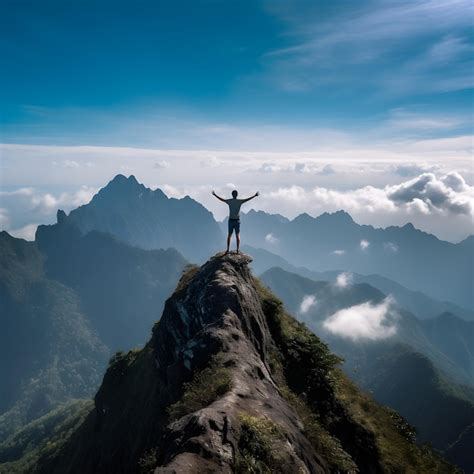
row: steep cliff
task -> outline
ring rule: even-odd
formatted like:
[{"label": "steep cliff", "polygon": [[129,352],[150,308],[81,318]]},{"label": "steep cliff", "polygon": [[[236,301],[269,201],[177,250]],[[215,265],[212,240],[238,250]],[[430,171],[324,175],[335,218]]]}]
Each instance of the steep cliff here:
[{"label": "steep cliff", "polygon": [[339,361],[318,338],[284,312],[282,304],[252,276],[248,267],[250,257],[243,255],[218,255],[199,268],[195,267],[184,274],[174,293],[167,301],[162,318],[154,327],[152,338],[142,350],[119,353],[113,359],[95,398],[94,407],[83,423],[56,452],[50,452],[37,462],[36,471],[45,473],[148,472],[162,473],[183,472],[296,472],[454,472],[452,468],[430,451],[416,447],[412,428],[396,413],[378,405],[355,388],[337,367]]}]

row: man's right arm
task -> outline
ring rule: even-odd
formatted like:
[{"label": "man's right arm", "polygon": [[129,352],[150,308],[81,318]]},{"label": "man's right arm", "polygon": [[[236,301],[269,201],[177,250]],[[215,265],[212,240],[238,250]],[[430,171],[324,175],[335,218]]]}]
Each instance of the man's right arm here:
[{"label": "man's right arm", "polygon": [[218,199],[223,202],[228,202],[225,199],[219,196],[214,192],[216,191],[212,191],[212,195],[213,195]]}]

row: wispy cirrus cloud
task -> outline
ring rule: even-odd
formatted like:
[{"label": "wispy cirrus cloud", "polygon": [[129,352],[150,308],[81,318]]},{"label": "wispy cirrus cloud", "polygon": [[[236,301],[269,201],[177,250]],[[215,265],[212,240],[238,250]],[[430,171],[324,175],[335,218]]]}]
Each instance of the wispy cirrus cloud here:
[{"label": "wispy cirrus cloud", "polygon": [[298,1],[289,6],[283,2],[272,2],[268,4],[269,10],[287,23],[290,37],[295,41],[293,45],[273,51],[267,55],[268,77],[278,86],[289,91],[304,91],[329,84],[342,84],[349,80],[354,88],[357,83],[384,88],[384,93],[419,93],[444,92],[472,87],[472,44],[469,30],[472,21],[473,5],[466,0],[413,0],[400,2],[374,1],[367,5],[353,4],[343,9],[338,9],[326,19],[322,19],[320,10],[315,6],[312,11],[305,7],[303,15],[298,12],[300,5]]}]

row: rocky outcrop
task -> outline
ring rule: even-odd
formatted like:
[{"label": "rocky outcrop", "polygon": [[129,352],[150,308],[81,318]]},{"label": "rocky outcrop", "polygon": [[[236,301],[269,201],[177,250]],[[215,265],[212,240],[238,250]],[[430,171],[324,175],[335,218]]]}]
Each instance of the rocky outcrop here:
[{"label": "rocky outcrop", "polygon": [[[329,472],[381,472],[395,470],[397,456],[416,472],[426,472],[424,454],[410,441],[407,429],[400,417],[385,412],[351,386],[334,365],[337,360],[314,335],[282,311],[281,304],[253,278],[248,268],[250,256],[221,253],[200,267],[188,270],[167,302],[161,320],[155,325],[151,339],[144,349],[118,355],[113,359],[95,398],[95,407],[81,427],[58,454],[39,463],[38,472],[83,473],[153,472],[157,473],[256,472],[308,473]],[[387,453],[377,425],[383,423],[384,436],[393,444],[392,453]],[[431,466],[446,466],[433,456]]]}]

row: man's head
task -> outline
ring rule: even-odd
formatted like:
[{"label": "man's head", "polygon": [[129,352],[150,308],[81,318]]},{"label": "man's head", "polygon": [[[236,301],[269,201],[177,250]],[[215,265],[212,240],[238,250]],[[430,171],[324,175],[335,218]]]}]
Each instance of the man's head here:
[{"label": "man's head", "polygon": [[238,195],[238,191],[237,190],[233,190],[232,192],[232,196],[235,200],[236,199]]}]

